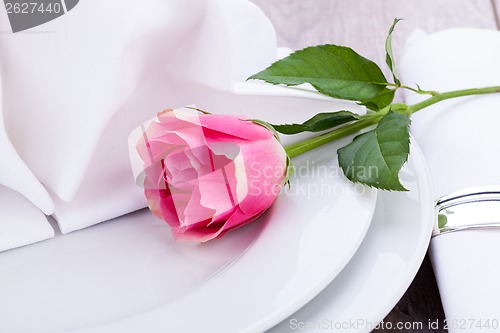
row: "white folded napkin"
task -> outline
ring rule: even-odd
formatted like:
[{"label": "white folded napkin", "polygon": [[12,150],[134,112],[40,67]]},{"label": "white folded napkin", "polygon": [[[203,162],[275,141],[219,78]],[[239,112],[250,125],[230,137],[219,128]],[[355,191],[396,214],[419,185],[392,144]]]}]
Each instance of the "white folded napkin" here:
[{"label": "white folded napkin", "polygon": [[[6,120],[6,132],[0,125],[0,148],[9,154],[0,165],[0,182],[21,193],[46,214],[53,213],[63,234],[119,216],[146,206],[143,190],[135,184],[128,156],[127,136],[132,130],[164,109],[194,104],[211,112],[241,114],[274,122],[305,120],[314,113],[340,107],[338,103],[311,93],[245,81],[247,77],[263,69],[276,59],[275,33],[270,22],[258,8],[247,0],[156,0],[136,1],[111,0],[107,1],[88,0],[80,2],[68,13],[47,23],[23,32],[0,34],[0,58],[4,97],[3,112]],[[11,240],[9,245],[0,245],[0,250],[47,238],[47,233],[26,241],[24,234],[36,230],[29,227],[5,230],[12,225],[0,210],[0,233]],[[5,12],[0,10],[0,30],[10,30]],[[27,188],[24,183],[28,181],[36,185]],[[14,171],[24,176],[9,177]],[[35,219],[25,218],[31,224]],[[8,136],[13,145],[4,139]]]},{"label": "white folded napkin", "polygon": [[32,173],[17,153],[10,140],[5,129],[2,108],[2,83],[0,78],[0,192],[0,251],[9,249],[51,238],[55,233],[46,220],[44,213],[51,214],[54,208],[53,202],[45,189]]},{"label": "white folded napkin", "polygon": [[[413,117],[411,131],[421,147],[428,163],[437,199],[456,191],[473,186],[500,184],[500,157],[498,145],[500,141],[500,94],[495,95],[466,97],[443,102],[416,113]],[[461,231],[440,235],[433,238],[431,244],[431,256],[450,332],[482,332],[493,331],[492,320],[499,326],[500,266],[498,259],[500,252],[500,230]],[[423,90],[446,91],[487,86],[500,85],[500,32],[466,28],[448,30],[428,35],[420,31],[414,33],[409,40],[400,68],[403,80],[407,85],[419,84]],[[412,104],[422,100],[423,96],[407,93],[406,102]],[[496,217],[500,223],[500,210]],[[476,223],[472,217],[470,223]]]},{"label": "white folded napkin", "polygon": [[[0,121],[0,146],[3,152],[0,167],[0,183],[20,192],[47,215],[54,212],[63,233],[79,229],[146,206],[141,188],[136,185],[131,174],[128,155],[127,136],[134,127],[166,107],[176,107],[185,102],[172,92],[182,78],[188,88],[192,83],[230,90],[234,78],[242,79],[270,63],[275,53],[274,31],[266,17],[249,1],[201,0],[96,1],[89,0],[79,3],[70,13],[25,32],[0,34],[3,89],[3,114],[8,121],[7,132]],[[34,232],[28,224],[20,230],[17,221],[9,221],[0,210],[0,233],[11,240],[8,245],[0,244],[0,249],[27,244],[24,234]],[[14,198],[7,200],[11,193],[1,188],[5,195],[1,209],[13,209]],[[1,31],[10,30],[5,11],[1,11]],[[24,223],[35,223],[34,218],[23,218]],[[192,103],[190,96],[196,96],[196,90],[185,96]],[[34,238],[47,238],[46,234]]]}]

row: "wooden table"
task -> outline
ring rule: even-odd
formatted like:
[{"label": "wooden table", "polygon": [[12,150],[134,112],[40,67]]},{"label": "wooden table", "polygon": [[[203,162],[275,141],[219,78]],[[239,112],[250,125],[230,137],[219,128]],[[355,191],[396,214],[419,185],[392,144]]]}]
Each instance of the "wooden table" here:
[{"label": "wooden table", "polygon": [[[362,55],[378,63],[381,68],[386,69],[384,44],[388,29],[395,17],[405,19],[398,26],[393,38],[393,47],[396,60],[400,59],[404,46],[404,41],[414,29],[421,29],[427,32],[433,32],[448,28],[461,26],[491,29],[500,29],[500,0],[337,0],[252,0],[267,14],[276,28],[279,46],[285,46],[296,49],[318,44],[329,43],[349,46]],[[430,260],[426,257],[416,277],[404,296],[383,321],[388,322],[421,322],[426,323],[430,320],[443,323],[444,315]],[[447,332],[442,328],[435,330],[406,330],[403,332]],[[389,330],[378,329],[373,332],[389,332]],[[385,69],[385,74],[390,78],[389,71]]]}]

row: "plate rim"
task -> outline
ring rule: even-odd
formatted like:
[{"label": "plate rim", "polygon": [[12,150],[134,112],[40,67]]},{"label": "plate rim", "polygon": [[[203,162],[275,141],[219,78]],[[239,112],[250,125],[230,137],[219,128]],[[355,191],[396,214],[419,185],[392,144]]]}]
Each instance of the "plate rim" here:
[{"label": "plate rim", "polygon": [[[275,307],[272,313],[263,317],[246,319],[236,328],[240,332],[263,331],[278,323],[303,306],[325,288],[344,267],[355,253],[362,241],[370,225],[375,208],[377,192],[373,189],[366,189],[366,193],[360,194],[355,192],[351,185],[342,185],[347,192],[337,196],[340,203],[354,199],[351,203],[361,211],[352,217],[347,216],[351,219],[355,218],[364,220],[358,222],[358,229],[351,234],[357,237],[350,240],[351,246],[343,255],[342,260],[332,267],[325,269],[320,278],[310,280],[308,285],[304,287],[304,291],[284,306]],[[133,331],[134,324],[128,325],[132,322],[141,321],[149,330],[152,324],[157,324],[162,312],[178,303],[176,299],[149,311],[138,312],[122,318],[99,322],[85,326],[70,327],[75,332],[122,332],[127,331],[127,326]],[[260,240],[269,232],[266,227],[259,231],[257,239],[242,255],[214,275],[219,278],[237,268],[237,263],[252,253]],[[210,277],[199,284],[205,285],[209,290],[214,279]],[[330,163],[337,163],[336,154],[332,154],[333,156],[329,159]],[[324,148],[331,150],[338,145],[339,140],[336,144],[328,145]],[[158,329],[153,331],[164,330],[163,325],[157,325]],[[299,233],[302,238],[305,229],[300,228]],[[332,181],[337,181],[343,176],[337,175]],[[268,246],[271,235],[266,235],[267,241]],[[149,319],[149,323],[142,321],[142,318]],[[303,225],[309,225],[309,221],[305,221]],[[216,331],[228,331],[223,328]],[[346,179],[344,184],[350,184]],[[331,229],[338,230],[338,226]],[[305,213],[307,207],[302,209]],[[254,267],[246,267],[250,270]]]},{"label": "plate rim", "polygon": [[[418,188],[418,209],[422,212],[420,221],[425,222],[421,224],[419,238],[414,242],[417,244],[416,249],[407,264],[402,271],[406,273],[401,277],[392,290],[388,290],[392,296],[376,307],[371,307],[371,313],[363,313],[363,319],[370,323],[380,323],[394,307],[408,289],[420,268],[430,243],[432,230],[436,223],[436,217],[434,203],[434,192],[430,175],[424,156],[414,137],[411,135],[411,153],[410,157],[417,179],[415,186]],[[382,210],[382,219],[386,214],[387,209],[393,210],[396,209],[382,192],[377,199],[377,204],[382,206],[376,208]],[[294,315],[300,316],[300,310],[307,310],[307,304],[306,306],[283,321],[279,323],[270,329],[268,333],[274,333],[283,332],[284,326],[288,323],[287,319],[292,319]],[[317,312],[329,305],[331,310],[331,304],[321,304],[320,310],[317,303],[309,310]],[[337,320],[339,316],[335,317],[330,310],[326,310],[320,314],[326,316],[330,315],[329,319]],[[358,263],[349,263],[344,269],[352,269],[352,265],[362,266]],[[355,256],[366,255],[367,250],[360,249],[361,253],[356,253]],[[369,332],[369,330],[357,329],[353,329],[349,332]],[[329,288],[335,288],[335,280],[325,289],[330,292]],[[340,314],[340,321],[346,320],[348,315]],[[300,317],[301,321],[307,321],[312,319],[306,316]],[[362,301],[358,301],[358,303],[367,301],[366,296],[361,295]],[[409,192],[400,192],[400,195],[410,196]],[[353,312],[351,304],[347,304],[351,313]],[[369,230],[366,239],[368,239],[369,234],[376,231]],[[355,295],[348,296],[355,296],[359,299],[359,294]],[[316,322],[318,318],[314,318],[313,322]],[[376,271],[375,267],[370,272]],[[384,289],[385,295],[388,289]],[[379,228],[384,227],[381,224]]]}]

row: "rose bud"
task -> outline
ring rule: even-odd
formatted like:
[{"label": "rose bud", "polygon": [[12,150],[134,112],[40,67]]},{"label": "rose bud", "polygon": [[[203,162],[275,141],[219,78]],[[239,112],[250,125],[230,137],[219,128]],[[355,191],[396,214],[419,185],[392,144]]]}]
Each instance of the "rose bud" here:
[{"label": "rose bud", "polygon": [[153,214],[168,223],[176,240],[203,242],[220,237],[232,230],[255,220],[273,204],[285,181],[288,161],[285,151],[272,130],[258,123],[228,115],[206,114],[190,108],[183,108],[174,110],[169,109],[159,113],[156,119],[144,128],[136,148],[143,163],[143,183],[149,208]]}]

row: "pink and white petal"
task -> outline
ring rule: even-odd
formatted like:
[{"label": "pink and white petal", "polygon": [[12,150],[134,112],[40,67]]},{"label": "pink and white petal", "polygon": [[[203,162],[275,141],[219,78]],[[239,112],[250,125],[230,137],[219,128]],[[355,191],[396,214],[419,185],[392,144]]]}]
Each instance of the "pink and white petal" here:
[{"label": "pink and white petal", "polygon": [[286,156],[282,147],[276,140],[263,141],[265,140],[246,144],[241,146],[244,163],[247,168],[246,171],[248,186],[248,193],[244,200],[240,201],[240,208],[248,215],[252,215],[256,214],[260,211],[269,208],[274,202],[281,189],[283,180],[286,172]]},{"label": "pink and white petal", "polygon": [[227,173],[222,171],[226,169],[220,169],[199,178],[199,186],[202,197],[201,203],[203,206],[211,208],[215,210],[215,216],[222,214],[231,209],[237,205],[236,188],[236,179],[234,178],[234,174],[229,174],[230,170],[229,168]]},{"label": "pink and white petal", "polygon": [[276,187],[268,191],[274,194],[263,196],[251,196],[252,191],[250,189],[248,196],[240,203],[239,207],[245,214],[249,215],[253,215],[257,214],[262,211],[266,210],[273,205],[277,197],[275,193],[279,193],[280,188]]},{"label": "pink and white petal", "polygon": [[177,145],[178,146],[186,146],[187,144],[185,138],[179,135],[179,132],[175,132],[171,131],[173,132],[167,132],[160,136],[153,137],[151,136],[147,136],[148,142],[152,143],[153,142],[158,144],[161,143],[168,147]]},{"label": "pink and white petal", "polygon": [[184,107],[185,108],[178,108],[173,110],[173,114],[179,119],[193,124],[199,126],[200,124],[199,117],[203,115],[203,114],[196,110],[196,109]]},{"label": "pink and white petal", "polygon": [[160,207],[161,219],[171,226],[172,226],[176,227],[180,225],[180,221],[176,210],[174,205],[173,198],[174,197],[170,196],[169,197],[161,199],[159,206]]},{"label": "pink and white petal", "polygon": [[272,132],[266,128],[251,121],[244,120],[236,116],[220,115],[202,115],[199,120],[201,125],[204,129],[205,136],[211,140],[218,140],[226,138],[230,136],[247,140],[256,140],[265,139],[274,136]]},{"label": "pink and white petal", "polygon": [[157,138],[162,136],[168,133],[174,133],[179,131],[183,131],[194,126],[196,126],[191,123],[187,122],[178,119],[174,117],[167,117],[162,120],[159,119],[150,123],[146,128],[146,131],[148,138]]},{"label": "pink and white petal", "polygon": [[209,173],[214,170],[211,156],[212,154],[208,146],[204,145],[206,146],[202,146],[186,151],[186,154],[189,158],[191,163],[198,173],[199,178],[200,177]]},{"label": "pink and white petal", "polygon": [[200,125],[198,120],[199,114],[197,111],[191,109],[182,108],[174,110],[168,109],[163,111],[157,114],[157,118],[159,122],[165,129],[170,130],[175,130],[187,127],[196,126]]},{"label": "pink and white petal", "polygon": [[147,164],[152,164],[157,162],[164,158],[168,154],[176,150],[182,150],[186,146],[182,138],[181,139],[178,135],[169,133],[162,138],[155,138],[145,142],[145,139],[141,139],[136,146],[139,155],[143,161]]},{"label": "pink and white petal", "polygon": [[241,153],[234,159],[235,172],[234,173],[236,181],[236,199],[238,204],[244,200],[248,194],[248,184],[247,173],[244,159]]},{"label": "pink and white petal", "polygon": [[191,126],[193,127],[186,128],[182,130],[173,131],[173,134],[174,133],[184,140],[186,146],[191,147],[189,148],[194,148],[206,145],[206,139],[202,127],[198,126]]},{"label": "pink and white petal", "polygon": [[172,233],[175,239],[179,241],[204,242],[217,238],[221,234],[223,226],[222,224],[218,224],[220,225],[202,226],[200,227],[187,229],[179,228],[172,229]]},{"label": "pink and white petal", "polygon": [[169,183],[173,184],[175,186],[186,182],[198,178],[198,172],[193,166],[189,157],[185,152],[180,152],[175,154],[171,154],[165,157],[163,161],[165,175],[168,179]]},{"label": "pink and white petal", "polygon": [[249,216],[240,210],[237,210],[226,222],[217,237],[221,237],[233,229],[241,227],[249,223],[254,221],[260,217],[266,210],[264,210],[255,215]]},{"label": "pink and white petal", "polygon": [[163,220],[172,226],[179,226],[178,216],[171,196],[169,190],[145,190],[145,194],[147,198],[148,206],[151,212],[157,217]]},{"label": "pink and white petal", "polygon": [[[197,186],[189,196],[188,201],[184,207],[178,207],[175,196],[174,199],[174,205],[176,206],[178,213],[179,213],[179,208],[182,208],[182,215],[179,214],[180,217],[182,227],[188,227],[204,221],[210,222],[212,218],[216,213],[215,209],[208,207],[203,204],[202,199],[205,194],[201,192],[200,194],[200,190]],[[184,205],[184,202],[179,203]]]},{"label": "pink and white petal", "polygon": [[236,206],[231,210],[229,210],[223,213],[213,217],[212,220],[206,225],[218,224],[222,223],[226,223],[227,219],[229,219],[235,212],[240,207]]},{"label": "pink and white petal", "polygon": [[163,175],[163,169],[161,163],[157,163],[144,168],[145,177],[143,185],[145,189],[150,189],[154,190],[159,189],[165,189],[166,186]]}]

